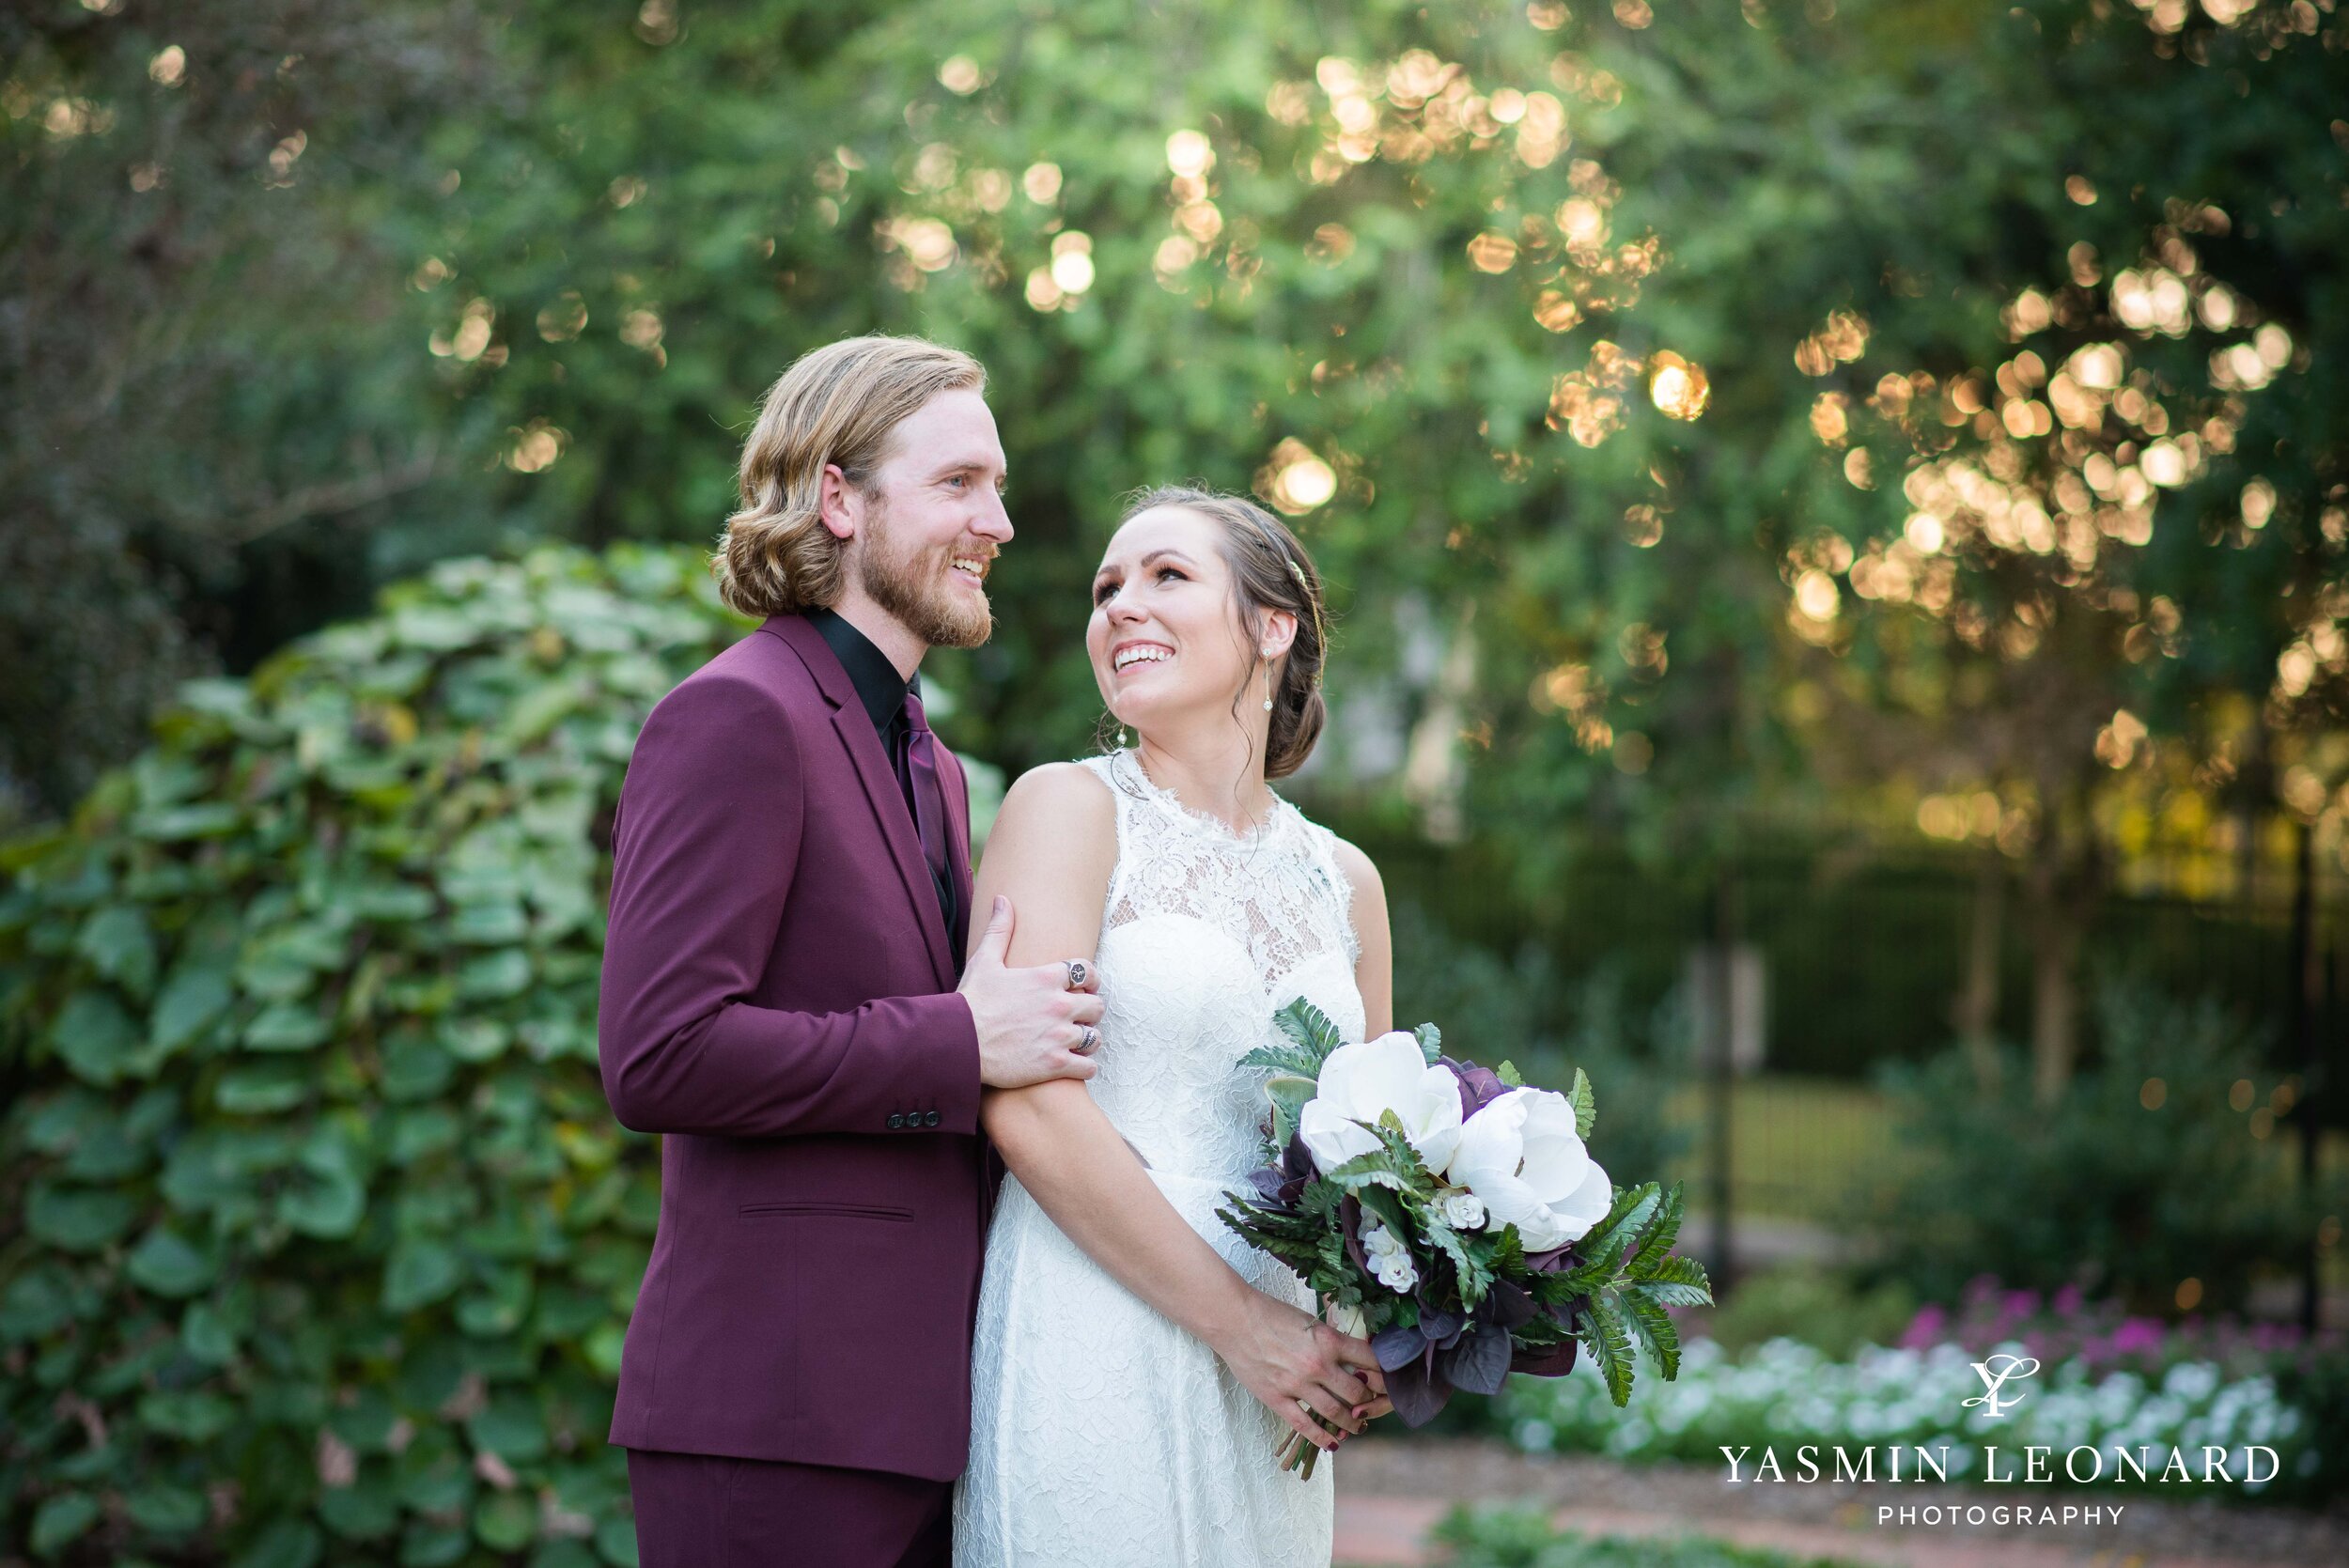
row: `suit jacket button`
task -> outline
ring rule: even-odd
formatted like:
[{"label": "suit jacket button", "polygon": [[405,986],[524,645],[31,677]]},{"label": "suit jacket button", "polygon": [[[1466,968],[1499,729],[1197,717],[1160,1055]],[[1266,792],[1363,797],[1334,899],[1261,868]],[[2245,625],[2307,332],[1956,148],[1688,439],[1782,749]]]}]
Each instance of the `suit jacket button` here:
[{"label": "suit jacket button", "polygon": [[905,1126],[906,1119],[901,1113],[892,1112],[887,1120],[887,1126],[892,1130],[897,1130]]},{"label": "suit jacket button", "polygon": [[928,1127],[936,1127],[941,1125],[941,1113],[935,1110],[930,1110],[923,1118],[924,1125]]}]

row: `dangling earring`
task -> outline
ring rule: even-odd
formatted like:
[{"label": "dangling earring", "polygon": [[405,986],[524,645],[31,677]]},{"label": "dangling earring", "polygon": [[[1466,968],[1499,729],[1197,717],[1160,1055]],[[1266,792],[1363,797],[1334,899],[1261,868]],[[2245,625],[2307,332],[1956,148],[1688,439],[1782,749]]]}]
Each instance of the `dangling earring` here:
[{"label": "dangling earring", "polygon": [[1262,706],[1264,710],[1269,712],[1273,708],[1271,674],[1269,664],[1270,654],[1268,650],[1264,662],[1265,697]]}]

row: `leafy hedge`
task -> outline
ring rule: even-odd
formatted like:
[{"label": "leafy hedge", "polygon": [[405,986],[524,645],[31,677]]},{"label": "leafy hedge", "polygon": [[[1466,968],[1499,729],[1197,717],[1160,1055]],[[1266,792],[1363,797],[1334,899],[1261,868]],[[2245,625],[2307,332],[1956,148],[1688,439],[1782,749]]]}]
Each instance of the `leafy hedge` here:
[{"label": "leafy hedge", "polygon": [[13,1088],[0,1145],[0,1558],[303,1568],[318,1562],[632,1564],[623,1457],[603,1443],[622,1335],[658,1213],[655,1147],[618,1129],[599,1092],[594,1030],[611,808],[643,716],[674,681],[743,632],[721,609],[693,552],[620,548],[602,557],[546,549],[515,563],[457,562],[384,594],[380,617],[310,637],[245,680],[193,684],[137,762],[102,782],[68,829],[6,850],[13,885],[0,901],[0,1061]]},{"label": "leafy hedge", "polygon": [[2313,1246],[2322,1221],[2348,1194],[2335,1173],[2314,1191],[2303,1187],[2271,1130],[2282,1075],[2263,1065],[2269,1043],[2263,1026],[2212,998],[2178,999],[2147,979],[2112,972],[2099,977],[2090,994],[2102,1044],[2100,1059],[2074,1076],[2054,1106],[2036,1103],[2028,1062],[2002,1046],[1998,1084],[1982,1088],[1964,1051],[1950,1050],[1921,1063],[1888,1063],[1879,1069],[1902,1151],[1846,1222],[1885,1238],[1869,1270],[1906,1285],[1925,1300],[1956,1301],[1978,1272],[2052,1294],[2069,1283],[2148,1315],[2242,1309],[2262,1276],[2291,1278]]}]

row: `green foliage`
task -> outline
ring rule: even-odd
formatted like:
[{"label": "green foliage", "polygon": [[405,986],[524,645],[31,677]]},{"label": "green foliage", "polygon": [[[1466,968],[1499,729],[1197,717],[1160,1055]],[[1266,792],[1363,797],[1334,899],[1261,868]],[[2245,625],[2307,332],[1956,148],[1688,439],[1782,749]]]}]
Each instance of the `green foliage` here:
[{"label": "green foliage", "polygon": [[1544,1304],[1579,1298],[1573,1331],[1599,1369],[1616,1406],[1627,1404],[1635,1380],[1634,1334],[1645,1348],[1660,1374],[1669,1381],[1678,1374],[1679,1334],[1665,1308],[1712,1305],[1710,1283],[1700,1262],[1670,1252],[1683,1218],[1683,1197],[1677,1185],[1667,1190],[1653,1182],[1618,1190],[1610,1213],[1576,1245],[1579,1265],[1566,1273],[1538,1281],[1535,1295]]},{"label": "green foliage", "polygon": [[1706,1329],[1727,1351],[1736,1355],[1776,1337],[1799,1339],[1837,1359],[1849,1359],[1860,1346],[1896,1344],[1921,1305],[1914,1292],[1898,1281],[1886,1281],[1863,1290],[1840,1271],[1807,1265],[1786,1265],[1741,1278],[1711,1316]]},{"label": "green foliage", "polygon": [[[546,548],[512,564],[456,561],[384,594],[380,615],[306,639],[244,680],[193,684],[133,765],[103,780],[67,830],[8,847],[12,883],[0,906],[0,998],[19,1095],[0,1130],[15,1243],[0,1258],[0,1541],[70,1562],[192,1554],[254,1563],[632,1560],[621,1456],[604,1444],[620,1342],[659,1208],[654,1146],[614,1126],[599,1087],[594,1033],[610,814],[643,715],[673,682],[739,636],[693,552],[619,547],[603,559]],[[218,1522],[202,1499],[222,1485],[240,1498],[233,1521]]]},{"label": "green foliage", "polygon": [[2260,1273],[2292,1269],[2312,1239],[2318,1218],[2269,1142],[2254,1136],[2251,1112],[2266,1105],[2279,1076],[2262,1067],[2261,1037],[2214,1001],[2180,1002],[2144,982],[2107,976],[2093,991],[2104,1052],[2051,1106],[2039,1103],[2019,1056],[2003,1050],[1997,1083],[1979,1083],[1964,1053],[1955,1050],[1921,1066],[1890,1065],[1880,1076],[1892,1099],[1903,1159],[1887,1173],[1870,1210],[1851,1221],[1880,1226],[1887,1249],[1873,1266],[1877,1277],[1899,1280],[1924,1300],[1957,1300],[1971,1275],[1988,1271],[2014,1286],[2052,1291],[2069,1282],[2157,1316],[2174,1313],[2181,1281],[2199,1280],[2203,1310],[2237,1309]]},{"label": "green foliage", "polygon": [[1444,1560],[1454,1568],[1856,1568],[1828,1559],[1791,1557],[1776,1551],[1743,1547],[1694,1534],[1657,1538],[1597,1536],[1556,1529],[1543,1513],[1528,1509],[1488,1508],[1472,1510],[1460,1504],[1437,1526],[1431,1539],[1449,1552]]},{"label": "green foliage", "polygon": [[11,783],[51,817],[65,815],[104,765],[132,755],[183,675],[252,661],[297,632],[363,610],[375,585],[436,556],[484,544],[481,469],[503,430],[444,393],[426,297],[406,285],[425,255],[405,214],[437,198],[449,166],[431,146],[436,127],[479,115],[496,101],[495,5],[452,8],[406,0],[147,0],[137,6],[18,6],[0,12],[0,254],[8,256],[0,312],[0,478],[11,523],[0,532],[0,831],[8,824]]},{"label": "green foliage", "polygon": [[1239,1065],[1316,1079],[1329,1054],[1346,1043],[1335,1024],[1305,999],[1299,996],[1275,1013],[1272,1021],[1288,1044],[1257,1048],[1242,1058]]}]

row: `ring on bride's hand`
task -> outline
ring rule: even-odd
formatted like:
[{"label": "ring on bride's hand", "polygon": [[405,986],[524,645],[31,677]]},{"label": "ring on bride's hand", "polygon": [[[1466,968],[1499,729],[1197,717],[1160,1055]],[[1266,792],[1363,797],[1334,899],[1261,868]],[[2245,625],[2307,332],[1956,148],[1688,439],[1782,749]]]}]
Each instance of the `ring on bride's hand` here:
[{"label": "ring on bride's hand", "polygon": [[1065,960],[1067,975],[1066,989],[1080,989],[1085,983],[1089,971],[1085,962],[1079,960]]},{"label": "ring on bride's hand", "polygon": [[1099,1039],[1098,1032],[1091,1026],[1084,1026],[1080,1041],[1076,1048],[1079,1054],[1090,1054],[1097,1046]]}]

